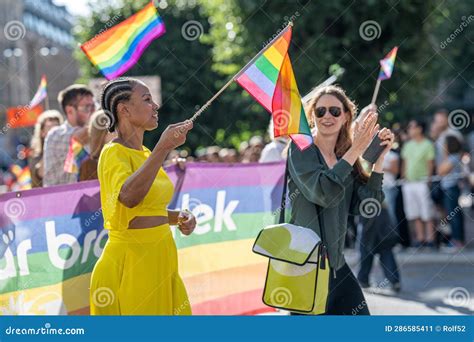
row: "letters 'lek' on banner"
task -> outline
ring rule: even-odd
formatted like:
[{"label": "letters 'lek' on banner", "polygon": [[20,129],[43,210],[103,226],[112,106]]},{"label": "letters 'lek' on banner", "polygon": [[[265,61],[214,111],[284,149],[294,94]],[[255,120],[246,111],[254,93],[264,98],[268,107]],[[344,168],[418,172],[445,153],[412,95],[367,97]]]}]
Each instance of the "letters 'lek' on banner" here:
[{"label": "letters 'lek' on banner", "polygon": [[[171,167],[168,172],[176,187],[176,195],[169,208],[189,208],[196,215],[198,224],[193,235],[185,238],[177,229],[173,230],[179,253],[180,272],[187,287],[194,314],[255,314],[271,310],[261,300],[266,268],[266,259],[251,252],[252,246],[259,231],[267,225],[275,223],[281,198],[284,163],[256,164],[206,164],[188,163],[185,173]],[[96,180],[70,185],[0,195],[0,314],[89,314],[89,286],[90,274],[107,241],[107,232],[102,229],[103,222],[100,207],[99,187]],[[101,303],[114,300],[113,294],[104,292],[96,299]]]}]

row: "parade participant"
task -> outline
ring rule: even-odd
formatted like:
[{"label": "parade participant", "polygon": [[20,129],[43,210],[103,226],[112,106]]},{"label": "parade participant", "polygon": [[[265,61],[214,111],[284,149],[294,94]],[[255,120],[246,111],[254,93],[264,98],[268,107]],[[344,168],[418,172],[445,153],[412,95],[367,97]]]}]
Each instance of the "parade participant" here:
[{"label": "parade participant", "polygon": [[31,143],[31,148],[33,153],[29,160],[29,164],[31,172],[32,187],[42,187],[42,181],[44,174],[44,169],[43,156],[45,139],[49,131],[53,128],[62,124],[63,120],[61,113],[55,110],[48,110],[44,112],[37,118]]},{"label": "parade participant", "polygon": [[82,162],[79,168],[79,181],[98,179],[97,170],[99,156],[104,145],[112,140],[116,137],[116,133],[109,133],[106,124],[108,120],[106,115],[103,110],[99,110],[91,115],[86,136],[78,137],[73,136],[79,141],[85,138],[89,141],[89,145],[90,153],[86,160]]},{"label": "parade participant", "polygon": [[435,148],[433,143],[425,136],[426,123],[418,119],[414,119],[409,122],[408,129],[410,140],[404,144],[401,153],[402,161],[402,176],[406,181],[402,187],[404,203],[404,209],[407,220],[413,222],[415,226],[416,240],[414,243],[415,248],[423,247],[436,248],[435,239],[436,238],[433,217],[433,204],[430,195],[430,187],[426,179],[433,174],[435,159]]},{"label": "parade participant", "polygon": [[48,186],[75,183],[78,181],[77,174],[66,172],[64,166],[69,150],[71,141],[73,134],[80,134],[81,131],[87,133],[88,122],[91,115],[95,110],[95,105],[92,91],[84,85],[79,84],[75,84],[66,88],[59,93],[58,99],[66,118],[65,122],[59,126],[50,130],[46,138],[44,148],[44,171],[43,186]]},{"label": "parade participant", "polygon": [[[328,251],[328,256],[331,273],[329,284],[329,291],[326,314],[331,315],[369,315],[369,310],[360,286],[345,260],[343,252],[349,214],[358,215],[361,211],[361,203],[368,200],[381,204],[384,198],[382,190],[383,164],[385,156],[392,146],[394,136],[390,130],[385,128],[378,133],[385,149],[374,165],[370,177],[363,171],[359,158],[364,152],[379,128],[375,106],[368,106],[362,111],[363,119],[355,123],[353,135],[351,131],[352,120],[356,113],[356,107],[340,87],[333,86],[323,87],[316,93],[306,109],[308,121],[313,130],[313,144],[301,152],[293,142],[290,147],[288,155],[289,181],[289,192],[292,200],[291,223],[312,229],[321,237]],[[322,227],[320,226],[317,211],[321,216]]]},{"label": "parade participant", "polygon": [[[185,142],[187,134],[192,127],[192,122],[188,121],[168,126],[152,151],[143,146],[144,132],[155,129],[158,125],[158,105],[154,102],[147,86],[138,80],[130,78],[120,78],[106,84],[102,93],[101,104],[109,120],[109,132],[117,131],[117,138],[106,144],[102,150],[99,160],[98,171],[104,227],[109,230],[109,237],[102,254],[92,271],[90,294],[91,315],[182,315],[191,314],[191,309],[186,290],[178,271],[177,250],[169,225],[178,225],[179,230],[185,235],[191,234],[197,222],[191,213],[170,210],[166,208],[173,195],[173,184],[163,169],[162,165],[168,153]],[[108,295],[108,303],[101,301],[104,295]]]},{"label": "parade participant", "polygon": [[450,223],[452,232],[451,237],[451,244],[455,247],[460,248],[464,248],[465,233],[464,235],[463,211],[458,209],[459,198],[461,194],[461,190],[459,186],[460,180],[460,176],[463,172],[462,163],[462,148],[461,143],[455,135],[449,135],[445,137],[444,158],[437,169],[437,173],[443,177],[440,184],[445,196],[443,196],[443,203],[446,214],[448,213],[445,220],[443,220],[442,224]]}]

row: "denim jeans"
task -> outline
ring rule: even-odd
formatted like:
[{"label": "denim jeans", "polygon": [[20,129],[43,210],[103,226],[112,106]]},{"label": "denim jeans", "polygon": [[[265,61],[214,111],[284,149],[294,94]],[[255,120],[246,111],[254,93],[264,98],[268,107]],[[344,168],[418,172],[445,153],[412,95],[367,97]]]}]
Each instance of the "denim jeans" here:
[{"label": "denim jeans", "polygon": [[452,231],[452,239],[462,242],[464,241],[463,215],[462,209],[458,203],[460,195],[460,190],[458,186],[456,186],[443,189],[443,205],[446,212],[446,221],[450,224]]},{"label": "denim jeans", "polygon": [[398,223],[396,212],[397,198],[399,191],[400,190],[396,187],[384,187],[383,190],[385,197],[385,201],[387,208],[388,213],[393,227],[397,227],[397,223]]}]

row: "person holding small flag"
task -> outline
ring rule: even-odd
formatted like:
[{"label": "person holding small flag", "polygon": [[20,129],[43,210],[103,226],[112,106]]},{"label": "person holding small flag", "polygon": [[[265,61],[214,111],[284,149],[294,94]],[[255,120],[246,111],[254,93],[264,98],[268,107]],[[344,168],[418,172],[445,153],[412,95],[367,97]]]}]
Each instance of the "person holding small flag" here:
[{"label": "person holding small flag", "polygon": [[47,187],[55,185],[76,183],[78,179],[77,173],[72,173],[65,169],[65,163],[73,145],[71,140],[74,134],[79,134],[79,130],[87,133],[87,128],[90,117],[95,110],[95,104],[92,91],[87,86],[80,84],[74,84],[61,91],[58,96],[58,100],[66,117],[65,122],[59,126],[50,130],[45,140],[43,161],[44,163],[44,171],[43,186]]},{"label": "person holding small flag", "polygon": [[[108,119],[108,131],[117,133],[117,138],[106,144],[103,148],[99,158],[98,171],[104,228],[109,231],[109,238],[101,255],[92,272],[90,291],[91,315],[191,315],[191,308],[185,287],[178,271],[177,250],[169,225],[177,225],[182,234],[187,235],[192,233],[196,225],[195,217],[188,211],[178,211],[166,209],[174,193],[173,184],[162,167],[167,155],[173,150],[185,142],[187,134],[193,127],[191,120],[168,126],[152,151],[143,146],[144,132],[155,129],[158,125],[158,105],[154,102],[147,86],[139,80],[130,78],[119,78],[106,84],[102,92],[101,105]],[[104,296],[109,299],[104,303]]]},{"label": "person holding small flag", "polygon": [[62,124],[64,120],[60,112],[56,110],[47,110],[40,115],[37,120],[34,129],[34,131],[30,146],[32,150],[32,155],[29,159],[29,166],[31,171],[32,187],[42,187],[42,181],[44,173],[44,169],[43,156],[45,139],[49,131],[53,128]]}]

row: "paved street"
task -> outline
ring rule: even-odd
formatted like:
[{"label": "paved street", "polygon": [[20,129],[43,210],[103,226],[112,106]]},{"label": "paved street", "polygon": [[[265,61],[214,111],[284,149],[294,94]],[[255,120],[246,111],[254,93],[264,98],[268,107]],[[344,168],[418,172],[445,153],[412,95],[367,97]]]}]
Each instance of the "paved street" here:
[{"label": "paved street", "polygon": [[[402,284],[402,291],[397,294],[382,285],[386,284],[383,272],[376,258],[371,276],[371,288],[365,289],[364,293],[372,315],[474,315],[474,250],[470,249],[461,253],[433,252],[418,251],[398,252],[396,258],[401,270]],[[352,270],[357,274],[358,254],[353,250],[346,250],[346,259]],[[279,311],[275,313],[266,313],[272,315],[288,315],[286,311]]]},{"label": "paved street", "polygon": [[[439,252],[419,252],[415,255],[407,252],[398,253],[397,258],[400,267],[402,280],[402,290],[399,294],[395,294],[391,290],[384,288],[384,277],[379,263],[375,262],[371,280],[372,288],[364,291],[372,315],[472,315],[474,311],[474,251],[470,251],[459,254],[454,254]],[[354,270],[358,269],[354,265],[355,253],[348,253],[348,261]]]}]

